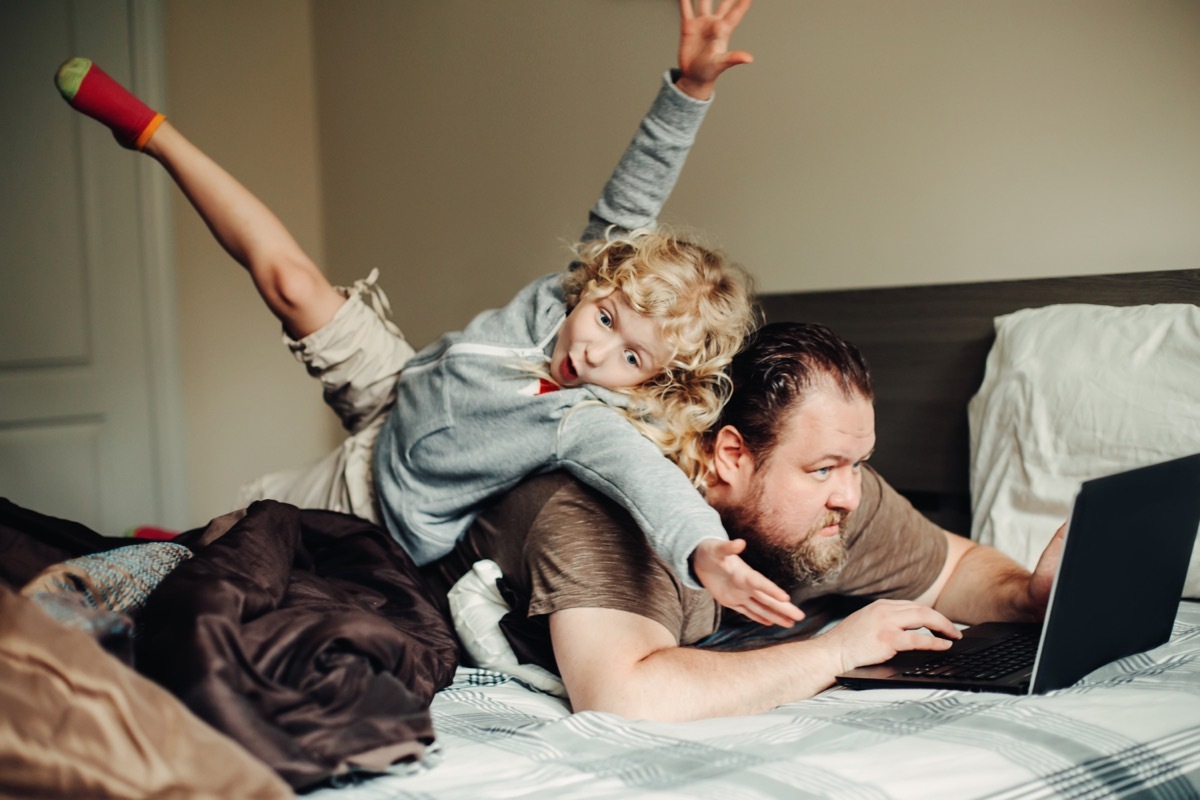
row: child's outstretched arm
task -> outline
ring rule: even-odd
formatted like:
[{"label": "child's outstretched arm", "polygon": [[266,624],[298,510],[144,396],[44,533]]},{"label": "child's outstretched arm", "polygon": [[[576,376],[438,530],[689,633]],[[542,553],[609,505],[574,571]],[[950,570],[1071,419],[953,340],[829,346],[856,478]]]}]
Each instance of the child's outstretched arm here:
[{"label": "child's outstretched arm", "polygon": [[222,247],[249,272],[259,293],[293,338],[301,338],[328,323],[344,300],[302,250],[276,216],[248,190],[189,141],[160,114],[153,111],[88,59],[74,58],[62,64],[56,75],[56,84],[64,98],[74,108],[108,126],[121,146],[147,153],[163,165],[204,220]]},{"label": "child's outstretched arm", "polygon": [[658,215],[675,185],[709,106],[716,80],[727,68],[753,60],[748,53],[728,50],[730,36],[750,6],[750,0],[723,0],[715,13],[711,10],[712,0],[701,0],[698,11],[693,9],[693,0],[680,0],[681,25],[678,55],[679,65],[667,74],[662,87],[592,209],[582,239],[588,241],[603,238],[610,225],[625,230],[655,226]]},{"label": "child's outstretched arm", "polygon": [[760,624],[788,627],[804,618],[803,612],[791,602],[789,595],[773,582],[749,566],[739,555],[745,549],[746,543],[744,539],[729,540],[705,539],[697,547],[692,556],[692,567],[698,579],[720,605],[738,612]]}]

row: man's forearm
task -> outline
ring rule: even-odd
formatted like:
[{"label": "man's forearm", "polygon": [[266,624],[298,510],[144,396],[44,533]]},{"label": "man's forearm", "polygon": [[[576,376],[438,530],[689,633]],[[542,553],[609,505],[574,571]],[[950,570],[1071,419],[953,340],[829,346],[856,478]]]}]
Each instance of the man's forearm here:
[{"label": "man's forearm", "polygon": [[616,708],[607,708],[628,717],[643,717],[665,721],[682,721],[714,717],[756,714],[786,703],[811,697],[834,684],[836,657],[817,640],[786,643],[744,652],[720,652],[684,647],[666,649],[647,658],[637,668],[638,678],[628,684]]},{"label": "man's forearm", "polygon": [[551,631],[562,674],[574,711],[599,710],[633,718],[675,721],[758,713],[782,704],[810,697],[830,686],[842,666],[838,651],[820,639],[787,643],[745,652],[721,652],[678,646],[661,626],[642,617],[608,610],[576,609],[551,616]]},{"label": "man's forearm", "polygon": [[986,621],[1039,621],[1044,613],[1044,606],[1035,602],[1030,591],[1030,573],[1009,557],[990,547],[976,545],[964,553],[932,607],[955,621],[973,624]]}]

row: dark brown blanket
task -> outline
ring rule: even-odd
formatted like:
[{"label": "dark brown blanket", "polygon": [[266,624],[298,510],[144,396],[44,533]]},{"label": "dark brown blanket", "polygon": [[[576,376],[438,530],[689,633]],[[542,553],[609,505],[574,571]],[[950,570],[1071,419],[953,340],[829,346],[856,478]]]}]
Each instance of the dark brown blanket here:
[{"label": "dark brown blanket", "polygon": [[[195,713],[275,769],[293,787],[300,790],[357,769],[377,770],[397,760],[418,758],[434,736],[428,708],[434,693],[451,682],[459,651],[450,624],[436,608],[409,557],[384,531],[358,518],[266,501],[253,504],[242,518],[177,538],[196,554],[168,575],[151,595],[141,615],[135,659],[138,669],[174,693]],[[0,552],[13,559],[3,577],[15,584],[52,556],[70,557],[109,548],[113,543],[73,524],[0,503]]]}]

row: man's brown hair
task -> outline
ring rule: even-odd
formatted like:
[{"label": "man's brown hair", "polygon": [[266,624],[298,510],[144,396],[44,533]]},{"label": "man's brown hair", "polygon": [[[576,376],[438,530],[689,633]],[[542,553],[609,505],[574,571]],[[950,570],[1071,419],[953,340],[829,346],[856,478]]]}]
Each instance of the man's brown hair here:
[{"label": "man's brown hair", "polygon": [[781,322],[765,325],[748,338],[744,347],[733,359],[729,368],[732,385],[732,393],[710,435],[727,425],[736,428],[756,461],[765,462],[777,443],[780,425],[792,410],[801,404],[816,386],[831,386],[848,398],[874,399],[874,390],[869,367],[857,347],[843,339],[826,326],[814,323]]}]

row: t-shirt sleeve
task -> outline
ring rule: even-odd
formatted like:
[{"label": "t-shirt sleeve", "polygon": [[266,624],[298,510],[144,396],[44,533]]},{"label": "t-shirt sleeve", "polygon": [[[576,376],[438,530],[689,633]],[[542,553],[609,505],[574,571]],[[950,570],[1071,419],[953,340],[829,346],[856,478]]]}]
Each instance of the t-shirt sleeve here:
[{"label": "t-shirt sleeve", "polygon": [[658,622],[682,644],[689,644],[715,630],[718,610],[708,593],[686,589],[661,559],[655,555],[629,514],[617,504],[573,481],[564,484],[545,505],[531,527],[524,548],[524,562],[530,585],[529,616],[544,615],[571,608],[606,608],[637,614]]},{"label": "t-shirt sleeve", "polygon": [[862,498],[859,507],[849,516],[846,534],[849,553],[845,569],[831,582],[811,591],[812,596],[819,594],[839,594],[858,597],[908,599],[916,598],[932,585],[944,566],[948,550],[945,532],[915,509],[868,465],[863,471]]}]

